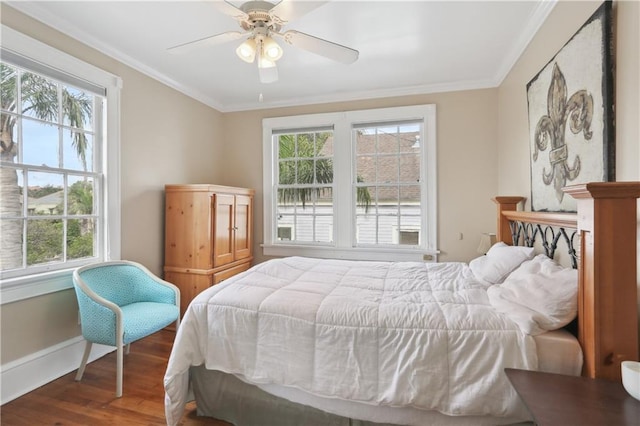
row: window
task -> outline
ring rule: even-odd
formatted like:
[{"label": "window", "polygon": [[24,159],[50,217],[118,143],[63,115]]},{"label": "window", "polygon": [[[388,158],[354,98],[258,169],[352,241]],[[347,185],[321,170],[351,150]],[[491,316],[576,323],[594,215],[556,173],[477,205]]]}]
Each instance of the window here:
[{"label": "window", "polygon": [[[286,240],[291,243],[331,243],[333,239],[333,152],[332,148],[333,138],[333,129],[307,129],[302,131],[286,130],[274,132],[278,147],[278,179],[276,184],[278,241]],[[295,227],[298,231],[294,236],[290,230]],[[284,233],[285,228],[289,229],[289,233]]]},{"label": "window", "polygon": [[2,234],[2,248],[0,257],[3,303],[70,286],[69,269],[91,262],[119,257],[119,216],[117,202],[119,195],[117,167],[118,137],[119,79],[111,75],[3,26],[2,59],[0,63],[2,96],[1,107],[0,230]]},{"label": "window", "polygon": [[420,106],[272,118],[263,120],[264,154],[264,252],[268,255],[301,255],[360,259],[401,260],[422,260],[424,254],[436,255],[436,210],[435,105]]},{"label": "window", "polygon": [[358,201],[355,218],[358,231],[356,238],[356,245],[400,245],[419,246],[419,241],[400,237],[403,230],[409,227],[419,230],[421,226],[422,207],[421,202],[421,152],[420,139],[422,132],[422,121],[410,121],[412,122],[353,125],[352,140],[355,146],[355,187]]}]

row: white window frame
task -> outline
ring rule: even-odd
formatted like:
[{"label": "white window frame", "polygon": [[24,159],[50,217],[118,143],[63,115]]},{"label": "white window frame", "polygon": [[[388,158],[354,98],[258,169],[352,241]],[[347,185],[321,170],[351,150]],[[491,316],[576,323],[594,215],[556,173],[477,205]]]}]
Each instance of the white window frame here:
[{"label": "white window frame", "polygon": [[[263,253],[269,256],[286,256],[297,255],[314,257],[362,260],[421,260],[437,261],[437,180],[436,135],[436,105],[419,105],[412,106],[270,118],[263,120],[263,230],[264,234]],[[355,247],[356,228],[355,223],[355,204],[353,186],[353,158],[352,125],[360,123],[368,123],[397,121],[421,120],[423,124],[421,165],[422,171],[421,189],[422,219],[421,241],[419,247]],[[278,159],[278,144],[274,142],[273,132],[284,129],[316,128],[333,125],[334,133],[334,181],[333,185],[334,203],[334,242],[331,246],[288,244],[277,240],[276,220],[277,194],[274,189],[276,180]]]},{"label": "white window frame", "polygon": [[[101,188],[103,202],[97,204],[101,207],[98,215],[102,216],[102,238],[98,238],[100,245],[97,249],[98,260],[120,260],[121,245],[120,236],[121,223],[120,204],[120,91],[122,87],[121,78],[96,67],[3,25],[2,26],[2,48],[34,61],[105,88],[106,92],[106,124],[103,128],[102,161],[103,179],[95,188]],[[72,267],[0,279],[0,303],[3,304],[62,290],[72,287]]]}]

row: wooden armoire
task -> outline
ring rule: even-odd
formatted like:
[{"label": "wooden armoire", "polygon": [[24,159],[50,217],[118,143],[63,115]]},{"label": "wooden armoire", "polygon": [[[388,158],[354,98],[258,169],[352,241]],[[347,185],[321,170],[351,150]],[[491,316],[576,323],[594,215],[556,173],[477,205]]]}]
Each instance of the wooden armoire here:
[{"label": "wooden armoire", "polygon": [[164,279],[178,286],[181,292],[181,317],[195,296],[205,289],[250,268],[253,257],[252,245],[253,199],[255,191],[251,189],[204,184],[192,184],[188,185],[165,185],[165,246]]}]

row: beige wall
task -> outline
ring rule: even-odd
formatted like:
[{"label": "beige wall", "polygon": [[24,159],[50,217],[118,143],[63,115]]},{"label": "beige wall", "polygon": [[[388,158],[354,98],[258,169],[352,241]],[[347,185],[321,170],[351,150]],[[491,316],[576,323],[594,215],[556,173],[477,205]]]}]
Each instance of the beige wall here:
[{"label": "beige wall", "polygon": [[[424,104],[435,104],[437,109],[438,201],[438,246],[442,253],[440,261],[467,261],[478,256],[477,249],[482,232],[495,232],[495,206],[489,199],[496,195],[497,181],[497,89],[487,89],[394,98],[231,113],[224,114],[224,156],[228,164],[224,184],[256,188],[255,231],[254,249],[258,263],[265,259],[259,246],[263,242],[262,209],[262,119],[272,117]],[[464,239],[459,239],[461,233]]]},{"label": "beige wall", "polygon": [[[222,114],[124,65],[113,59],[35,21],[2,3],[0,11],[2,23],[38,40],[121,77],[123,81],[121,96],[121,171],[122,257],[141,262],[158,274],[162,274],[163,252],[163,187],[167,183],[209,182],[222,180],[224,164],[221,157]],[[64,341],[80,334],[77,322],[77,304],[72,289],[61,292],[3,305],[0,313],[1,329],[1,363],[5,363]]]},{"label": "beige wall", "polygon": [[[526,91],[526,85],[572,36],[599,6],[602,2],[585,2],[561,1],[556,6],[526,50],[512,69],[499,88],[498,99],[499,144],[497,153],[499,166],[498,179],[498,189],[501,194],[529,196],[530,192],[528,121]],[[616,162],[617,180],[639,180],[640,102],[639,90],[640,68],[639,62],[640,42],[638,32],[640,2],[624,1],[614,3],[614,14],[617,26],[615,37],[617,45],[616,64]]]},{"label": "beige wall", "polygon": [[[498,149],[498,160],[499,164],[498,187],[500,194],[529,196],[530,190],[527,101],[526,96],[526,85],[593,13],[601,2],[575,2],[561,1],[556,6],[527,49],[520,58],[499,88],[498,97],[499,144]],[[616,66],[615,80],[616,112],[616,180],[621,181],[640,180],[640,1],[616,1],[614,5],[615,38],[616,50],[615,58]]]}]

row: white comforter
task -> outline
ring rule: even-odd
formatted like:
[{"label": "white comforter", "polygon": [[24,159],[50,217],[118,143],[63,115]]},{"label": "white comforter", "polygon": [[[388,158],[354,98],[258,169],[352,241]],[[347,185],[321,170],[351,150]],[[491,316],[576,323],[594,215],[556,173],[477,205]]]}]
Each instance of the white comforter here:
[{"label": "white comforter", "polygon": [[266,262],[205,291],[193,300],[178,331],[165,376],[165,408],[168,425],[177,424],[182,416],[188,393],[188,371],[190,366],[205,364],[207,368],[235,374],[247,381],[259,384],[268,383],[294,387],[318,396],[357,401],[368,404],[412,407],[454,415],[490,415],[499,417],[518,415],[522,407],[502,370],[506,367],[537,369],[537,358],[534,340],[503,314],[497,312],[489,305],[485,284],[480,283],[464,263],[361,262],[290,257]]}]

